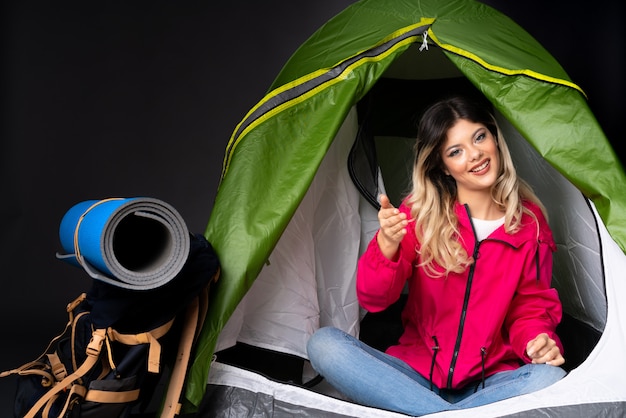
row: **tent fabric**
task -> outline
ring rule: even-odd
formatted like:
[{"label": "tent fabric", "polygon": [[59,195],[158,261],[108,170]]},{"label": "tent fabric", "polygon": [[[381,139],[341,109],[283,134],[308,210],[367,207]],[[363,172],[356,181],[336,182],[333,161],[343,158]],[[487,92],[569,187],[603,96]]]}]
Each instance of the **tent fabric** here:
[{"label": "tent fabric", "polygon": [[[391,0],[363,0],[349,7],[319,29],[296,51],[280,72],[266,95],[244,118],[236,128],[226,150],[222,177],[205,235],[217,251],[222,265],[222,277],[215,291],[187,383],[186,397],[192,408],[200,405],[219,338],[231,345],[240,327],[229,337],[220,335],[242,301],[263,272],[277,267],[279,243],[300,207],[304,207],[313,193],[310,189],[338,133],[351,123],[351,111],[395,62],[401,61],[425,42],[430,46],[410,55],[418,62],[409,72],[423,74],[425,79],[445,77],[444,72],[428,67],[441,56],[476,87],[520,136],[597,210],[598,217],[591,221],[607,228],[605,238],[621,263],[626,249],[626,195],[621,193],[626,177],[615,154],[586,103],[584,94],[552,56],[517,24],[488,6],[469,0],[442,1],[432,0],[395,1]],[[590,271],[596,296],[574,298],[582,305],[569,307],[583,321],[604,332],[596,350],[609,338],[623,339],[623,326],[617,325],[615,333],[609,332],[612,315],[619,314],[603,294],[624,290],[611,288],[619,274],[617,269],[610,277],[594,271]],[[624,397],[615,386],[606,388],[601,373],[612,375],[611,371],[598,368],[594,380],[603,391],[593,401],[622,402]],[[315,282],[318,307],[322,313],[327,307],[318,303],[325,286]],[[604,254],[606,249],[603,243],[599,248],[589,248],[589,254]],[[351,295],[343,295],[344,300],[334,306],[349,305]],[[285,350],[292,353],[303,353],[296,345]],[[586,267],[584,259],[572,268]],[[580,223],[588,222],[590,217],[580,217]],[[354,322],[353,312],[345,324]],[[573,239],[562,248],[576,244]],[[356,214],[365,206],[359,203]]]},{"label": "tent fabric", "polygon": [[[602,244],[596,225],[597,221],[587,199],[583,197],[582,193],[554,168],[541,158],[519,132],[512,127],[501,114],[496,114],[498,121],[511,153],[519,175],[531,184],[536,194],[547,206],[549,221],[558,248],[553,257],[553,285],[558,289],[565,313],[566,312],[599,331],[604,330],[607,318],[605,279],[603,269]],[[577,276],[584,279],[570,280]]]},{"label": "tent fabric", "polygon": [[[359,194],[352,184],[345,162],[348,157],[353,138],[351,134],[356,128],[356,113],[351,111],[318,169],[326,174],[315,178],[273,251],[266,266],[260,272],[250,290],[239,305],[247,309],[236,309],[222,331],[215,351],[234,345],[237,341],[255,346],[295,355],[302,358],[306,357],[305,347],[309,337],[321,325],[333,325],[356,335],[360,316],[355,287],[342,285],[354,280],[359,253],[359,247],[350,244],[361,242],[361,216],[352,208],[359,207]],[[334,202],[330,207],[326,202]],[[346,276],[339,272],[349,272]],[[337,237],[337,231],[343,232]]]},{"label": "tent fabric", "polygon": [[[514,416],[527,416],[529,409],[535,414],[549,412],[550,416],[569,418],[573,410],[582,416],[618,416],[623,413],[625,399],[623,374],[615,375],[615,370],[622,370],[624,365],[615,350],[621,350],[626,325],[618,320],[621,314],[615,295],[624,294],[626,283],[620,279],[626,266],[626,258],[621,250],[609,236],[592,203],[546,162],[499,114],[499,121],[521,174],[533,185],[543,185],[536,190],[542,199],[549,202],[548,211],[558,248],[555,257],[555,282],[563,282],[565,286],[556,285],[569,294],[561,294],[564,300],[572,299],[585,306],[582,320],[605,332],[583,363],[574,368],[564,380],[542,391],[471,410],[471,416],[489,417]],[[319,394],[288,384],[270,381],[265,377],[215,362],[208,377],[210,396],[204,401],[212,403],[208,413],[200,412],[200,416],[219,416],[220,412],[236,413],[242,409],[265,408],[263,414],[280,417],[284,410],[289,410],[291,416],[312,416],[329,411],[344,416],[356,417],[367,416],[398,416],[396,414],[358,406],[341,399],[319,398]],[[433,414],[444,417],[468,416],[468,411]],[[376,222],[375,213],[364,214],[364,219]],[[370,229],[361,242],[366,244],[374,231]],[[569,281],[572,275],[581,276],[585,279],[578,282]],[[566,358],[571,362],[570,346],[566,344]],[[306,219],[290,222],[288,229]],[[571,294],[582,294],[582,299],[571,298]],[[577,312],[577,307],[566,306],[566,309]],[[352,210],[363,210],[362,200],[359,207]],[[319,391],[328,395],[325,387]],[[366,209],[373,206],[364,202]],[[562,216],[566,210],[570,216]]]},{"label": "tent fabric", "polygon": [[[626,293],[626,283],[623,279],[623,272],[626,267],[626,261],[622,251],[611,238],[603,224],[599,223],[598,232],[600,241],[604,243],[601,249],[602,259],[613,261],[606,264],[606,291],[609,307],[607,329],[587,360],[560,382],[541,391],[468,410],[443,412],[429,416],[449,418],[475,416],[483,418],[498,417],[522,417],[542,415],[558,418],[568,418],[573,416],[622,417],[626,408],[626,396],[623,390],[626,378],[620,371],[626,367],[625,359],[618,354],[624,343],[625,324],[618,324],[624,313],[616,298]],[[315,416],[360,417],[364,416],[393,418],[405,415],[365,407],[348,402],[339,395],[326,396],[298,386],[277,382],[251,372],[219,363],[213,363],[208,379],[209,389],[205,407],[211,412],[205,414],[201,407],[200,416],[223,416],[234,413],[244,416],[251,411],[267,416],[278,417],[283,416],[306,417]],[[593,205],[580,213],[587,219],[600,219]],[[582,195],[578,194],[579,201],[585,201]],[[232,399],[237,399],[236,406],[232,404]]]},{"label": "tent fabric", "polygon": [[[217,362],[213,365],[209,378],[209,388],[207,396],[198,412],[198,416],[250,416],[307,418],[320,416],[336,418],[355,417],[388,418],[404,418],[406,415],[358,405],[337,398],[326,396],[302,387],[277,382],[254,373]],[[543,416],[554,418],[589,417],[616,418],[623,417],[623,412],[626,408],[626,401],[616,400],[606,397],[606,401],[590,403],[576,403],[542,408]],[[532,401],[533,397],[528,395],[514,399],[508,400],[495,405],[476,408],[470,411],[453,411],[428,415],[432,417],[459,418],[470,416],[485,418],[520,418],[529,416],[524,407],[524,402]],[[232,399],[237,399],[237,405],[233,406]]]}]

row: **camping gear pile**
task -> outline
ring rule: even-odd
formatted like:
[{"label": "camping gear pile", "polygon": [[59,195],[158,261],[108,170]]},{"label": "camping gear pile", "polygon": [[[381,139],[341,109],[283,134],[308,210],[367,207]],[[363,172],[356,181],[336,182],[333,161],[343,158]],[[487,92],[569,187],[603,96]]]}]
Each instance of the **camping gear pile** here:
[{"label": "camping gear pile", "polygon": [[101,418],[142,416],[174,417],[182,412],[181,395],[194,343],[207,311],[209,287],[219,276],[219,261],[209,242],[201,235],[190,234],[183,220],[173,207],[157,199],[147,198],[119,199],[115,198],[82,202],[69,209],[61,222],[59,233],[62,245],[67,254],[58,257],[85,269],[94,280],[88,292],[82,294],[67,305],[68,321],[62,333],[54,338],[39,358],[1,376],[18,375],[14,417],[82,417]]},{"label": "camping gear pile", "polygon": [[423,107],[448,94],[465,93],[486,100],[492,107],[510,147],[520,174],[533,186],[547,208],[557,245],[553,281],[564,303],[565,318],[559,330],[565,345],[567,377],[547,389],[460,413],[442,413],[437,416],[521,416],[545,414],[552,416],[622,416],[626,408],[626,359],[621,354],[626,336],[626,316],[616,300],[626,295],[626,202],[624,170],[587,103],[583,89],[572,81],[558,62],[520,26],[494,9],[472,0],[363,0],[353,4],[321,27],[289,59],[265,95],[236,127],[226,150],[221,181],[205,235],[222,260],[222,272],[187,382],[186,399],[198,408],[201,416],[224,416],[242,411],[270,416],[400,416],[396,414],[355,405],[334,393],[309,369],[305,349],[307,339],[319,326],[332,325],[384,346],[389,338],[384,331],[398,331],[395,312],[375,317],[360,311],[353,286],[358,257],[376,229],[377,196],[385,191],[395,204],[408,189],[416,122]]}]

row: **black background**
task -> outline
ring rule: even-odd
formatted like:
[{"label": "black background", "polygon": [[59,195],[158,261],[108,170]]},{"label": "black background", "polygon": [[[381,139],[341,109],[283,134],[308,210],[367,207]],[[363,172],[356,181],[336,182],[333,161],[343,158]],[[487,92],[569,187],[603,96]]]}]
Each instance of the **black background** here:
[{"label": "black background", "polygon": [[[65,323],[64,305],[90,286],[87,274],[56,259],[59,221],[71,205],[91,198],[148,196],[162,199],[178,209],[192,232],[204,232],[217,188],[224,149],[235,126],[266,91],[292,52],[326,21],[353,2],[346,0],[274,0],[234,2],[205,1],[51,2],[10,1],[2,3],[2,124],[0,152],[0,319],[0,371],[12,368],[35,358]],[[590,2],[484,0],[513,19],[554,55],[575,82],[587,92],[590,106],[610,140],[618,147],[624,137],[624,6],[620,0]],[[12,404],[13,378],[0,379],[0,417],[9,416]]]}]

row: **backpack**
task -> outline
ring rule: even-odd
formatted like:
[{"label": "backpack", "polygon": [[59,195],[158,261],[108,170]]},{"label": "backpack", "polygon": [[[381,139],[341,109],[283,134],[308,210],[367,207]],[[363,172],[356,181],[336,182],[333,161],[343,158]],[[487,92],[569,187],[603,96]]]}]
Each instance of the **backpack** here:
[{"label": "backpack", "polygon": [[23,418],[102,418],[152,416],[173,417],[181,413],[181,395],[195,339],[202,325],[207,310],[210,286],[218,280],[220,269],[219,261],[212,247],[202,235],[191,235],[190,251],[183,268],[169,283],[155,289],[138,291],[121,288],[98,280],[93,280],[92,287],[67,305],[68,321],[62,333],[53,339],[40,357],[16,369],[1,373],[0,377],[18,375],[13,416]]}]

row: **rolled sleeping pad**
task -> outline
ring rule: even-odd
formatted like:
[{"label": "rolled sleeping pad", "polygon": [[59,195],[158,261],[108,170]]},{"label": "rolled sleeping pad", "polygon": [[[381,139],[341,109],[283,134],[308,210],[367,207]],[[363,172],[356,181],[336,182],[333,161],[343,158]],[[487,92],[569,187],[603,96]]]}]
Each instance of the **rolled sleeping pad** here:
[{"label": "rolled sleeping pad", "polygon": [[101,200],[88,200],[77,204],[68,210],[62,219],[59,230],[61,244],[66,254],[56,254],[58,258],[84,268],[92,278],[103,281],[118,287],[136,290],[145,290],[157,288],[169,282],[180,272],[186,261],[190,250],[190,235],[182,216],[170,205],[155,198],[137,197],[135,198],[113,198]]}]

